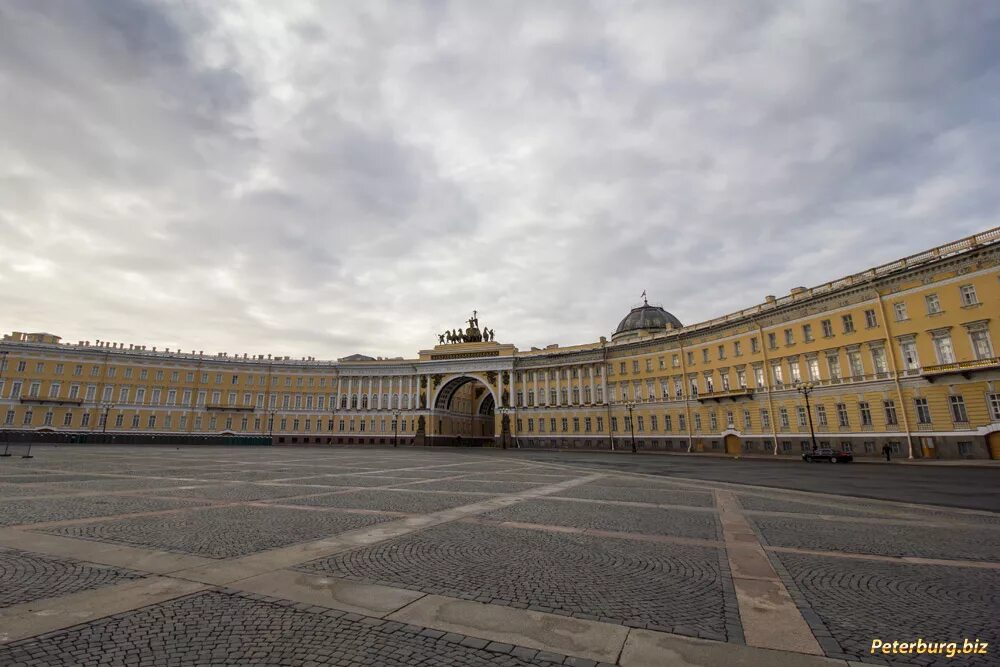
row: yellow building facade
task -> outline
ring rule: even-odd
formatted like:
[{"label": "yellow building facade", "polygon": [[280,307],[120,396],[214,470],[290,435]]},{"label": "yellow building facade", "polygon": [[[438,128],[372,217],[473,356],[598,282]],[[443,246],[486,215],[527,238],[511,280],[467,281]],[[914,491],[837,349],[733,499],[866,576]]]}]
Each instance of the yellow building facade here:
[{"label": "yellow building facade", "polygon": [[52,334],[15,332],[0,341],[0,426],[5,440],[99,442],[460,445],[587,449],[660,451],[797,456],[813,445],[851,450],[856,457],[879,456],[886,444],[899,456],[919,458],[1000,458],[1000,365],[995,346],[1000,308],[1000,227],[813,288],[798,288],[741,311],[687,327],[662,308],[645,303],[629,312],[612,335],[590,344],[523,351],[495,340],[473,313],[466,326],[436,336],[438,343],[410,359],[384,359],[355,355],[335,361],[256,355],[208,354],[102,341],[69,344]]}]

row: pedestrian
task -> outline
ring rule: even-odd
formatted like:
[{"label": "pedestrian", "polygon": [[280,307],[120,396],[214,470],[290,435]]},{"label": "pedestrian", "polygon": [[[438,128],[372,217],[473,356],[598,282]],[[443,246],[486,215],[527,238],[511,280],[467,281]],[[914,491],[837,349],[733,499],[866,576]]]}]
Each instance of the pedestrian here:
[{"label": "pedestrian", "polygon": [[887,443],[883,445],[882,451],[887,462],[891,461],[891,455],[892,449],[890,445]]}]

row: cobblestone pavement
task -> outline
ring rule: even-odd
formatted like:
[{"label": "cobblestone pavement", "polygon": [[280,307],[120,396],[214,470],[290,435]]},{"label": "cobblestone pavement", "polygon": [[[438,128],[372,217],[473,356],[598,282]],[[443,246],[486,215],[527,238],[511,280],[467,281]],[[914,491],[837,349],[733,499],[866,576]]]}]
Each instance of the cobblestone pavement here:
[{"label": "cobblestone pavement", "polygon": [[[132,496],[113,496],[109,495],[66,498],[25,499],[14,498],[3,500],[0,515],[0,525],[5,526],[77,519],[166,510],[203,504],[196,501],[185,500],[154,499]],[[51,489],[39,490],[39,495],[59,492]]]},{"label": "cobblestone pavement", "polygon": [[726,639],[726,621],[739,622],[734,600],[726,595],[719,549],[670,544],[658,544],[483,525],[449,524],[393,541],[308,563],[299,569],[450,596],[518,607],[714,639]]},{"label": "cobblestone pavement", "polygon": [[[922,638],[926,641],[959,641],[978,638],[995,646],[1000,642],[1000,620],[996,617],[1000,604],[1000,570],[865,561],[853,562],[847,567],[842,558],[783,553],[774,556],[780,564],[778,570],[802,606],[809,611],[806,616],[817,634],[828,634],[829,653],[843,653],[856,661],[870,658],[871,639],[910,641]],[[968,665],[985,664],[980,658],[951,658],[940,656],[933,660],[921,660],[913,664],[942,665]]]},{"label": "cobblestone pavement", "polygon": [[365,490],[334,494],[327,494],[289,500],[277,501],[283,504],[288,504],[359,509],[367,509],[399,512],[428,513],[478,502],[490,496],[468,494],[419,492],[384,490]]},{"label": "cobblestone pavement", "polygon": [[91,540],[135,545],[214,558],[228,558],[314,539],[385,521],[392,517],[373,514],[352,514],[334,511],[315,511],[268,507],[231,506],[207,508],[192,512],[177,513],[50,528],[43,532]]},{"label": "cobblestone pavement", "polygon": [[71,665],[86,667],[105,665],[260,665],[264,666],[323,665],[349,667],[368,665],[445,665],[479,667],[516,667],[532,665],[543,667],[559,664],[536,658],[536,650],[513,656],[514,647],[490,646],[490,642],[469,642],[469,638],[449,635],[343,612],[225,592],[206,592],[110,617],[93,623],[0,648],[0,665],[33,667]]},{"label": "cobblestone pavement", "polygon": [[721,538],[721,528],[715,513],[648,507],[630,507],[626,509],[620,506],[560,500],[538,499],[515,505],[483,515],[485,519],[552,525],[656,535],[670,535],[714,540]]},{"label": "cobblestone pavement", "polygon": [[751,521],[768,545],[786,547],[903,557],[944,558],[1000,562],[1000,531],[993,529],[978,530],[972,527],[937,527],[930,529],[920,525],[867,524],[842,521],[822,522],[806,518],[768,517],[752,514]]},{"label": "cobblestone pavement", "polygon": [[143,574],[121,569],[63,558],[58,558],[12,549],[0,548],[0,608],[50,597],[56,597],[109,585],[132,579],[142,578]]},{"label": "cobblestone pavement", "polygon": [[[783,621],[768,623],[767,611],[773,603],[795,618],[827,657],[869,661],[870,640],[1000,640],[996,611],[1000,601],[1000,558],[1000,515],[775,489],[631,474],[608,466],[575,467],[567,457],[531,460],[515,452],[451,449],[118,447],[36,447],[34,459],[0,458],[0,665],[144,666],[175,665],[561,665],[594,667],[602,659],[627,667],[625,646],[642,627],[670,646],[676,635],[704,638],[735,653],[701,658],[702,664],[760,664],[737,653],[755,646],[791,652],[805,650],[782,640]],[[543,628],[535,639],[506,643],[478,618],[501,613],[527,628]],[[748,570],[738,548],[749,538],[771,573]],[[790,594],[777,600],[753,598],[754,585],[773,580]],[[602,628],[600,657],[580,640],[592,636],[580,623]],[[434,601],[463,606],[439,617],[419,605]],[[900,556],[940,559],[940,565],[890,561]],[[995,653],[983,660],[949,660],[952,665],[996,664]],[[411,609],[420,622],[385,620]],[[324,592],[332,586],[355,587],[340,597]],[[897,660],[893,664],[937,664],[931,659]],[[628,460],[641,473],[643,456]]]},{"label": "cobblestone pavement", "polygon": [[555,494],[560,497],[581,498],[601,500],[626,501],[670,505],[684,505],[698,507],[710,507],[714,505],[712,493],[695,491],[625,486],[608,486],[591,483]]}]

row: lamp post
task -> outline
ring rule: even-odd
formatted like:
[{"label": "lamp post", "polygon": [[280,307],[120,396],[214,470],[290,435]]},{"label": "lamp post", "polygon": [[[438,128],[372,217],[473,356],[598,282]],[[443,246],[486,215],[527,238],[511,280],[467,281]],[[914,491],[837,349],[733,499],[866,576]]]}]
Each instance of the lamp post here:
[{"label": "lamp post", "polygon": [[400,413],[399,409],[394,409],[392,414],[393,414],[394,441],[393,445],[395,449],[398,446],[398,424]]},{"label": "lamp post", "polygon": [[505,406],[500,406],[499,411],[501,414],[501,443],[502,449],[506,450],[507,437],[509,436],[510,420],[509,416],[511,409]]},{"label": "lamp post", "polygon": [[813,391],[814,387],[811,383],[805,383],[797,382],[795,385],[796,389],[805,397],[806,407],[811,438],[812,446],[814,450],[817,449],[817,444],[813,424],[809,399],[809,394]]},{"label": "lamp post", "polygon": [[103,412],[102,421],[102,435],[106,433],[107,425],[110,409],[114,408],[114,404],[109,402],[103,402],[102,405]]},{"label": "lamp post", "polygon": [[635,401],[628,401],[624,404],[629,413],[629,422],[631,437],[631,448],[633,454],[637,453],[636,440],[635,442],[634,426],[633,411],[636,405]]}]

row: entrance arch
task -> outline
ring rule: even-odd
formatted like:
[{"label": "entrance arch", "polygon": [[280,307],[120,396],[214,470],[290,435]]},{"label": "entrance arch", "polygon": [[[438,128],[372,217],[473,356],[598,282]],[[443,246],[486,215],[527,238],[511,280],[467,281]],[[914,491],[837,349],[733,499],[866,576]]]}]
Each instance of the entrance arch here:
[{"label": "entrance arch", "polygon": [[474,375],[463,375],[452,376],[442,382],[434,395],[431,403],[433,410],[428,435],[432,444],[474,446],[493,446],[497,432],[496,411],[497,400],[493,389],[485,379]]}]

